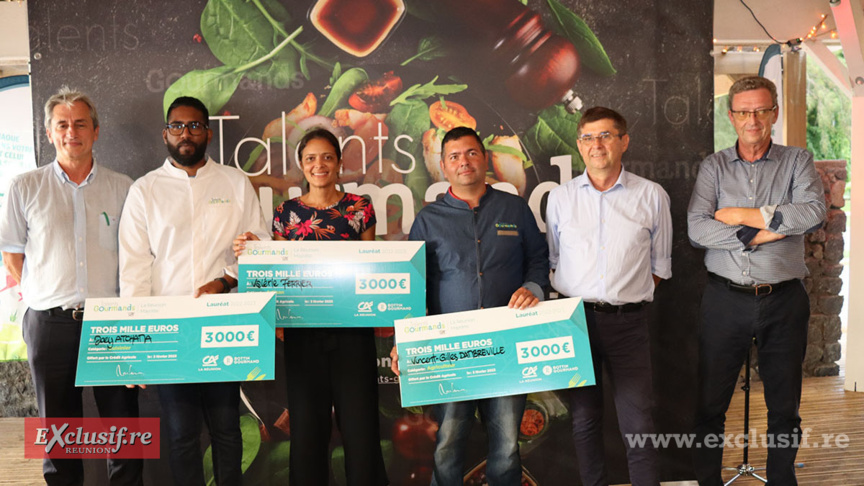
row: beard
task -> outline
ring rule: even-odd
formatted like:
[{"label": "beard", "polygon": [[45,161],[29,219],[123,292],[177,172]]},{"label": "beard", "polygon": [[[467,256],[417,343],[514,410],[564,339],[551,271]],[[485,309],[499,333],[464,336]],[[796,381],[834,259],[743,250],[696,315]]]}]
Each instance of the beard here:
[{"label": "beard", "polygon": [[[185,167],[190,167],[194,166],[203,160],[205,155],[207,146],[206,142],[200,144],[196,144],[191,141],[182,141],[176,145],[172,145],[170,142],[166,144],[169,153],[175,162]],[[181,153],[180,146],[187,144],[191,145],[195,148],[193,152],[188,154]]]}]

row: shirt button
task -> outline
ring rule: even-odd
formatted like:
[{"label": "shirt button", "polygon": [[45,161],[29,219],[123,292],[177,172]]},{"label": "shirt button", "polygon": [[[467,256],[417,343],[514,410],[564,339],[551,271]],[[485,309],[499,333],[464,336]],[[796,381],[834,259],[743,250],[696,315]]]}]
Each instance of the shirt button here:
[{"label": "shirt button", "polygon": [[479,272],[479,276],[483,276],[483,272]]},{"label": "shirt button", "polygon": [[84,266],[84,262],[79,262],[79,266],[82,267]]},{"label": "shirt button", "polygon": [[601,281],[604,277],[603,275],[600,275],[600,276]]},{"label": "shirt button", "polygon": [[747,272],[745,271],[741,273],[743,274],[742,275],[746,276],[747,274]]},{"label": "shirt button", "polygon": [[480,239],[477,239],[477,240],[478,245],[481,241]]},{"label": "shirt button", "polygon": [[751,200],[754,198],[751,196],[747,198],[750,200]]},{"label": "shirt button", "polygon": [[605,246],[601,246],[600,248],[601,250],[605,250]]},{"label": "shirt button", "polygon": [[83,293],[85,289],[83,288],[79,288],[79,292]]}]

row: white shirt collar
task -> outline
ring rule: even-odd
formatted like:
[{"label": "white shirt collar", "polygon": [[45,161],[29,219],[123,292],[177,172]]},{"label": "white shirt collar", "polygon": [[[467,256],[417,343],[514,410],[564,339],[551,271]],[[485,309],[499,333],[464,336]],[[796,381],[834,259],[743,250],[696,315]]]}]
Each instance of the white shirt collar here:
[{"label": "white shirt collar", "polygon": [[[61,167],[58,160],[55,158],[52,164],[53,169],[56,176],[60,179],[62,183],[70,183],[75,184],[69,178],[65,171]],[[81,184],[77,184],[78,187],[83,186],[91,183],[97,172],[97,165],[94,158],[91,168],[91,170],[87,176]]]},{"label": "white shirt collar", "polygon": [[[626,188],[628,179],[627,172],[623,164],[622,163],[622,168],[616,181],[608,190],[603,192],[610,191],[614,189],[619,186]],[[583,187],[587,186],[591,188],[596,190],[591,182],[589,178],[586,170],[580,175],[576,179],[579,187]]]},{"label": "white shirt collar", "polygon": [[[163,167],[169,175],[173,177],[185,179],[190,177],[186,171],[175,166],[174,166],[172,157],[167,157],[163,163]],[[198,170],[195,177],[200,177],[208,173],[212,170],[212,166],[216,163],[208,156],[204,165],[200,168]]]}]

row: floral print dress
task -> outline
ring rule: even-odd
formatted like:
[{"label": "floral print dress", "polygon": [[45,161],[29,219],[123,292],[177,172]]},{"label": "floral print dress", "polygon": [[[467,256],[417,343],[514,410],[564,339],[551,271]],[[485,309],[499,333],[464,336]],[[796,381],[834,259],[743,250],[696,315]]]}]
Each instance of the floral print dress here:
[{"label": "floral print dress", "polygon": [[274,236],[280,236],[287,240],[360,240],[360,235],[377,222],[373,207],[366,198],[354,194],[346,193],[335,205],[321,209],[308,206],[301,201],[299,197],[281,203],[274,212],[273,229]]},{"label": "floral print dress", "polygon": [[[338,426],[344,442],[354,444],[351,453],[346,452],[346,463],[358,484],[383,485],[388,484],[381,446],[378,404],[377,352],[372,328],[345,327],[341,328],[284,328],[284,358],[292,448],[289,460],[293,483],[322,484],[321,475],[327,476],[326,466],[329,456],[329,440],[331,433],[331,413],[334,408],[339,419]],[[377,222],[373,208],[367,198],[347,193],[335,205],[321,209],[309,207],[298,198],[285,201],[274,212],[273,234],[289,240],[360,240],[360,235]]]}]

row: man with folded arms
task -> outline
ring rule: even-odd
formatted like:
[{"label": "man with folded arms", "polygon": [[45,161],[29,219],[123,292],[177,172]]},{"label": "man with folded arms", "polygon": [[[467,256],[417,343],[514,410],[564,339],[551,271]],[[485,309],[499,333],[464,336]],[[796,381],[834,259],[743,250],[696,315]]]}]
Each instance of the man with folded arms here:
[{"label": "man with folded arms", "polygon": [[729,117],[738,135],[737,145],[711,155],[702,162],[688,209],[688,232],[693,246],[706,249],[705,260],[709,278],[702,299],[700,330],[699,393],[695,432],[700,445],[694,449],[694,467],[700,486],[721,486],[722,440],[706,442],[706,437],[718,438],[724,431],[725,416],[743,363],[755,338],[768,415],[767,432],[768,439],[767,476],[769,485],[796,486],[794,463],[801,434],[799,408],[809,317],[809,299],[801,280],[808,274],[804,259],[804,235],[819,228],[826,215],[823,187],[811,154],[804,149],[773,144],[771,137],[772,126],[778,118],[777,91],[771,80],[753,76],[737,80],[729,90]]},{"label": "man with folded arms", "polygon": [[[132,179],[95,162],[92,151],[99,134],[98,116],[93,102],[83,93],[64,87],[45,103],[46,136],[56,149],[56,159],[49,164],[13,178],[0,214],[0,248],[6,270],[21,286],[23,298],[28,308],[23,320],[23,331],[40,417],[83,417],[82,389],[74,386],[85,299],[118,296],[118,264],[117,231],[119,218]],[[92,388],[97,408],[102,417],[138,417],[138,392],[121,386],[101,386]],[[84,484],[82,460],[45,458],[43,462],[43,475],[47,484]],[[108,476],[112,485],[142,485],[142,459],[108,459]]]},{"label": "man with folded arms", "polygon": [[657,282],[671,277],[671,245],[672,229],[668,195],[660,185],[626,171],[621,159],[630,144],[626,120],[618,113],[605,107],[594,107],[585,112],[579,121],[577,145],[586,167],[583,174],[550,192],[547,205],[547,236],[553,273],[552,286],[563,296],[583,298],[596,382],[596,386],[569,389],[574,439],[582,484],[589,486],[609,485],[604,459],[602,370],[605,365],[611,381],[620,430],[624,436],[631,483],[635,486],[658,486],[657,455],[649,440],[645,446],[632,446],[625,436],[654,434],[653,397],[649,329],[649,308]]},{"label": "man with folded arms", "polygon": [[[120,296],[187,296],[228,292],[236,285],[237,266],[232,247],[234,236],[250,228],[260,239],[269,239],[269,233],[256,195],[246,175],[238,169],[218,164],[205,154],[212,134],[208,126],[209,113],[202,101],[189,97],[179,97],[171,104],[166,115],[167,123],[161,134],[170,155],[161,166],[142,177],[131,187],[120,225]],[[204,485],[204,478],[199,440],[202,415],[207,424],[211,440],[214,476],[217,485],[240,485],[242,481],[241,461],[242,445],[239,417],[240,388],[237,382],[159,385],[158,390],[169,441],[171,470],[177,485]]]}]

